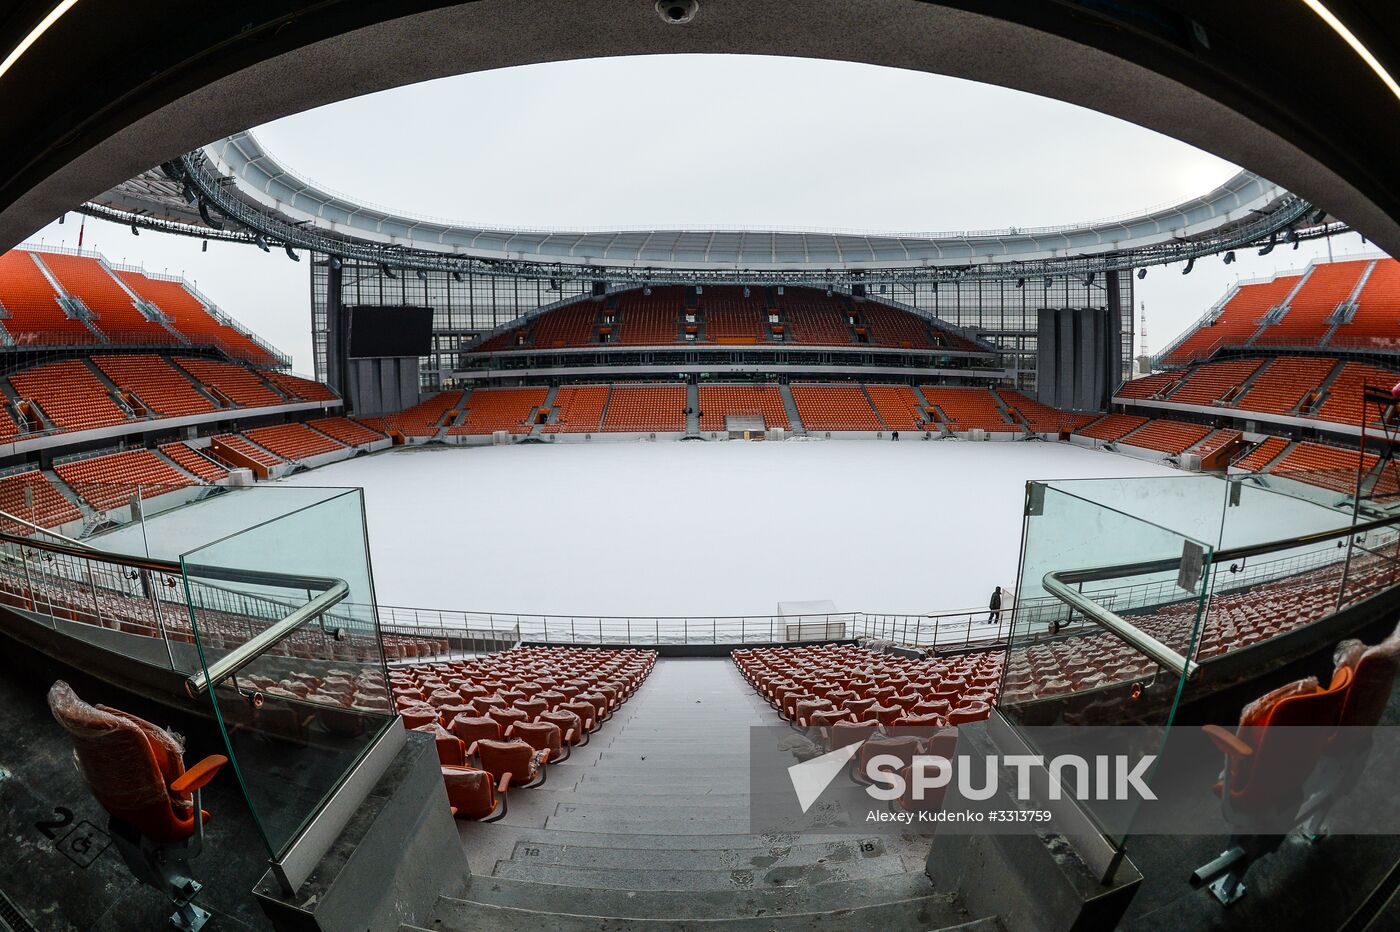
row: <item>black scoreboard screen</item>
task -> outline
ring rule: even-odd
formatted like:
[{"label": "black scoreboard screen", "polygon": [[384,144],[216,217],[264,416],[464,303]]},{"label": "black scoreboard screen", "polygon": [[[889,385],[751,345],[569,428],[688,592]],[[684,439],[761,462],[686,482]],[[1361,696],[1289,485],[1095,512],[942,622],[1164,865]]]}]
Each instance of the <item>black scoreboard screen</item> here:
[{"label": "black scoreboard screen", "polygon": [[410,306],[354,306],[349,308],[349,358],[401,357],[417,357],[429,355],[431,347],[433,312],[431,308]]}]

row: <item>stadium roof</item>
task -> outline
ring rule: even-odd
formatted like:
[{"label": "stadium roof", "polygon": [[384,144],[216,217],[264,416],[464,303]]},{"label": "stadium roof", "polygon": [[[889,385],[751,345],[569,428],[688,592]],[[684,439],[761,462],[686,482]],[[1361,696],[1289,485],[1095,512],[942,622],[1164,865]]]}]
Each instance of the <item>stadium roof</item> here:
[{"label": "stadium roof", "polygon": [[[941,233],[889,233],[752,229],[656,229],[546,230],[490,226],[423,217],[374,205],[316,184],[269,152],[251,132],[241,132],[202,149],[202,154],[227,190],[290,225],[310,226],[328,235],[407,250],[491,260],[531,261],[574,266],[665,269],[828,270],[901,269],[1049,259],[1120,252],[1227,232],[1274,212],[1292,199],[1288,191],[1251,173],[1241,172],[1216,189],[1181,203],[1119,218],[1049,227]],[[94,204],[186,224],[205,225],[196,208],[185,199],[182,186],[160,172],[148,172],[92,200]]]}]

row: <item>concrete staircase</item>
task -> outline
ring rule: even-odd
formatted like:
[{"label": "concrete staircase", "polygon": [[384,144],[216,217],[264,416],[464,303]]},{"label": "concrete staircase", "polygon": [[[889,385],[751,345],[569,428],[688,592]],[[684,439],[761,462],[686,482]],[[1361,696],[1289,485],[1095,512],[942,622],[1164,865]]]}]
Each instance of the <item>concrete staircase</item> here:
[{"label": "concrete staircase", "polygon": [[686,386],[686,406],[691,411],[686,420],[686,434],[690,436],[698,436],[700,431],[698,384],[689,381]]},{"label": "concrete staircase", "polygon": [[461,897],[442,897],[428,926],[440,932],[490,929],[494,932],[558,932],[708,929],[735,931],[873,929],[902,932],[958,927],[972,920],[955,897],[936,892],[922,870],[929,840],[885,834],[749,834],[749,727],[779,723],[777,715],[747,685],[727,658],[660,660],[645,685],[586,745],[561,764],[552,765],[545,786],[511,793],[509,814],[499,824],[461,824],[462,840],[474,873]]},{"label": "concrete staircase", "polygon": [[798,410],[790,391],[790,387],[786,384],[779,384],[780,395],[794,435],[806,435],[806,429],[800,418]]},{"label": "concrete staircase", "polygon": [[546,422],[556,422],[559,414],[555,409],[555,400],[560,388],[556,385],[549,387],[547,394],[542,404],[530,412],[531,430],[527,436],[531,438],[540,439],[545,425],[541,423],[535,423],[538,417],[540,407],[550,412]]}]

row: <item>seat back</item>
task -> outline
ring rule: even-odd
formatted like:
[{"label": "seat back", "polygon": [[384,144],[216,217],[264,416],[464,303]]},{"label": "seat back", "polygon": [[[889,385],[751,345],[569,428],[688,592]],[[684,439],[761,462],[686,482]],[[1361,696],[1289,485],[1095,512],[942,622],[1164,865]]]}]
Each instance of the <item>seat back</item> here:
[{"label": "seat back", "polygon": [[57,680],[47,695],[51,712],[73,741],[76,762],[94,797],[110,815],[161,845],[183,841],[191,836],[196,828],[189,797],[170,793],[167,785],[184,773],[182,746],[173,735],[135,716],[82,701],[65,682]]},{"label": "seat back", "polygon": [[1389,701],[1400,666],[1400,626],[1380,644],[1365,649],[1353,669],[1353,681],[1339,720],[1340,726],[1377,726]]},{"label": "seat back", "polygon": [[1337,670],[1329,687],[1288,695],[1276,702],[1256,724],[1242,725],[1236,735],[1253,749],[1245,767],[1232,768],[1228,785],[1232,808],[1238,812],[1278,812],[1297,805],[1302,799],[1304,783],[1315,767],[1340,719],[1352,680],[1352,671],[1345,667]]}]

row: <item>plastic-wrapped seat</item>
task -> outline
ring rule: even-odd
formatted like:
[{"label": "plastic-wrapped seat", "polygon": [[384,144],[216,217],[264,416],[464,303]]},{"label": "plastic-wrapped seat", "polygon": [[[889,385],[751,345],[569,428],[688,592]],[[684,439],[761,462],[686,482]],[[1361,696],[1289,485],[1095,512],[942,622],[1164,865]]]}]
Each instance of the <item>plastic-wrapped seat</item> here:
[{"label": "plastic-wrapped seat", "polygon": [[503,732],[511,725],[520,722],[527,721],[529,717],[524,711],[512,708],[493,707],[486,710],[486,716],[491,718],[498,722]]},{"label": "plastic-wrapped seat", "polygon": [[465,745],[461,739],[449,732],[436,722],[428,725],[420,726],[414,729],[432,735],[434,738],[439,759],[441,765],[460,766],[466,765],[465,750]]},{"label": "plastic-wrapped seat", "polygon": [[557,762],[565,760],[570,754],[563,749],[570,747],[558,725],[545,721],[519,722],[512,725],[506,732],[506,738],[519,738],[538,751],[549,752],[545,762]]},{"label": "plastic-wrapped seat", "polygon": [[500,723],[488,716],[474,716],[465,714],[456,716],[450,725],[450,729],[453,734],[469,746],[480,739],[485,738],[499,740],[502,735],[502,729]]},{"label": "plastic-wrapped seat", "polygon": [[196,931],[206,923],[210,914],[191,902],[201,887],[190,874],[188,862],[202,850],[203,826],[211,816],[201,808],[201,791],[229,760],[221,755],[209,755],[187,771],[184,767],[182,742],[169,732],[131,714],[103,706],[93,706],[80,699],[66,682],[55,681],[47,696],[52,715],[71,737],[78,767],[95,799],[109,814],[108,828],[126,865],[139,880],[163,893],[177,908],[169,921],[177,928]]},{"label": "plastic-wrapped seat", "polygon": [[591,703],[578,700],[573,700],[560,704],[555,711],[564,710],[572,713],[580,719],[584,733],[590,733],[598,729],[599,724],[596,707]]},{"label": "plastic-wrapped seat", "polygon": [[559,727],[564,737],[565,742],[573,746],[579,746],[587,743],[588,735],[579,716],[570,710],[562,708],[557,708],[543,713],[538,717],[538,721],[551,723]]},{"label": "plastic-wrapped seat", "polygon": [[512,783],[521,788],[528,788],[544,784],[547,776],[544,765],[546,755],[520,739],[500,740],[482,739],[474,743],[468,750],[468,754],[478,760],[482,769],[492,774],[493,779],[499,781],[501,793],[507,791]]}]

